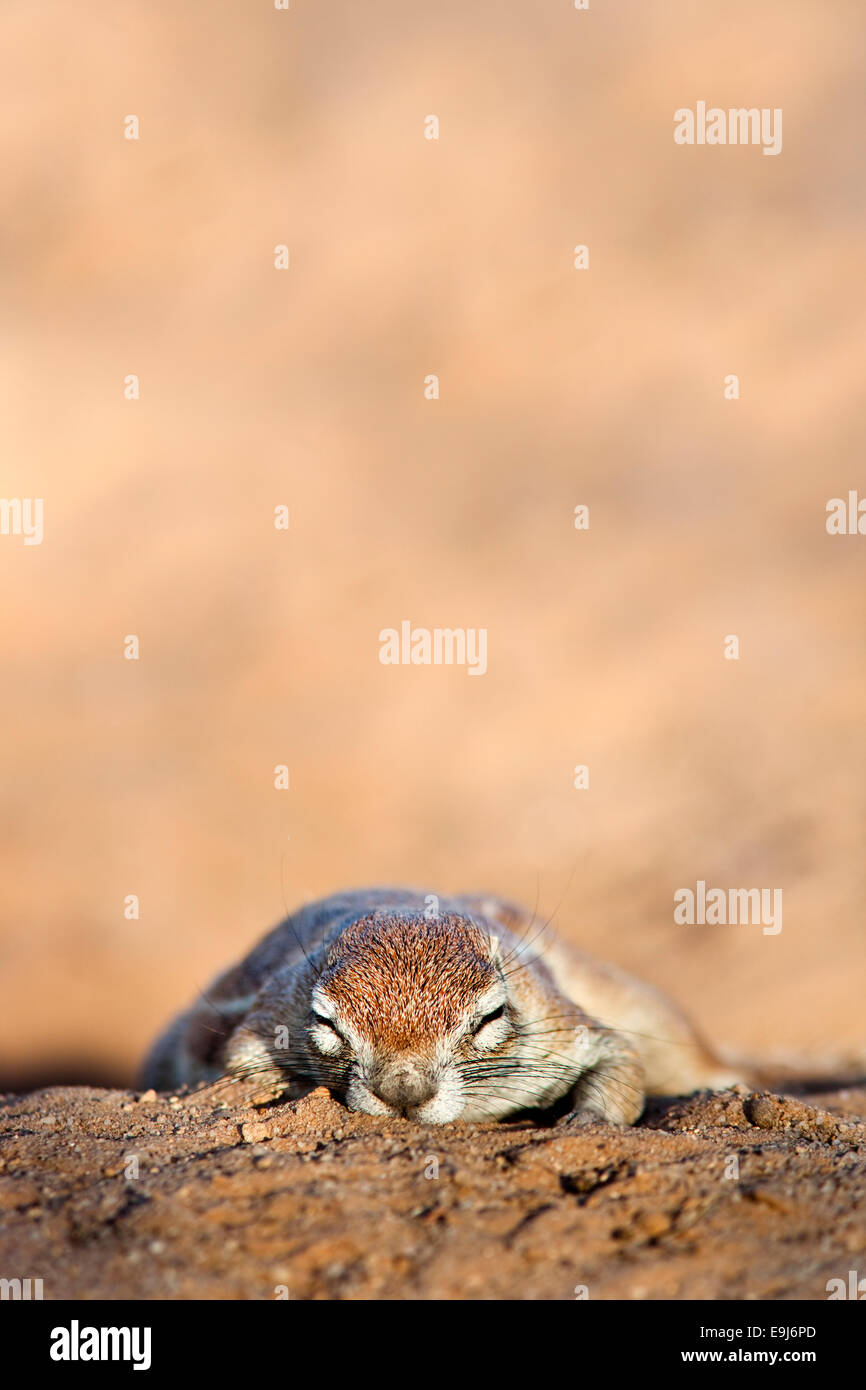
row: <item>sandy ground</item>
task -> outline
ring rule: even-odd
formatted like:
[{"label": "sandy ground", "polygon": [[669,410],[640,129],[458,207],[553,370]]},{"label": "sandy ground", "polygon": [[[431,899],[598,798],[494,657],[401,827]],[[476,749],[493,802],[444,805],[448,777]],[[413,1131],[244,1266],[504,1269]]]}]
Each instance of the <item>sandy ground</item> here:
[{"label": "sandy ground", "polygon": [[186,1098],[62,1087],[5,1101],[0,1115],[0,1266],[44,1279],[44,1298],[105,1299],[615,1299],[827,1299],[827,1282],[866,1268],[866,1085],[791,1097],[743,1091],[652,1104],[643,1124],[629,1130],[594,1124],[574,1133],[524,1124],[426,1127],[351,1114],[321,1089],[300,1101],[263,1108],[216,1108],[209,1092]]}]

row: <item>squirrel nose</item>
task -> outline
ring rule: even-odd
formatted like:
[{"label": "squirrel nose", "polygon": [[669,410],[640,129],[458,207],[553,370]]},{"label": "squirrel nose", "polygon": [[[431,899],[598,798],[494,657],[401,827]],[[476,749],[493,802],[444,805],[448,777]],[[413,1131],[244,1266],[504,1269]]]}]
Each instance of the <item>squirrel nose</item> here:
[{"label": "squirrel nose", "polygon": [[410,1064],[399,1064],[384,1068],[370,1079],[371,1088],[378,1097],[387,1104],[401,1110],[418,1107],[435,1096],[438,1088],[432,1077]]}]

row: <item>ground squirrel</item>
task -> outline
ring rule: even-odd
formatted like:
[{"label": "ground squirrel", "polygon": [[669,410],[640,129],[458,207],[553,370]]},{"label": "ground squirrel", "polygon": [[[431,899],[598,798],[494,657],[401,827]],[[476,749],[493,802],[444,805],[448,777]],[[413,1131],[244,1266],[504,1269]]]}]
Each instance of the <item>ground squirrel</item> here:
[{"label": "ground squirrel", "polygon": [[225,1077],[255,1079],[266,1096],[298,1096],[323,1084],[353,1110],[384,1116],[402,1115],[427,1124],[497,1120],[526,1111],[547,1111],[567,1124],[599,1119],[630,1125],[640,1117],[648,1094],[684,1094],[701,1089],[723,1089],[743,1079],[717,1059],[675,1005],[648,985],[561,942],[523,910],[498,899],[475,896],[450,898],[397,889],[371,889],[339,894],[301,908],[265,936],[240,964],[226,973],[158,1039],[144,1066],[143,1085],[164,1090]]}]

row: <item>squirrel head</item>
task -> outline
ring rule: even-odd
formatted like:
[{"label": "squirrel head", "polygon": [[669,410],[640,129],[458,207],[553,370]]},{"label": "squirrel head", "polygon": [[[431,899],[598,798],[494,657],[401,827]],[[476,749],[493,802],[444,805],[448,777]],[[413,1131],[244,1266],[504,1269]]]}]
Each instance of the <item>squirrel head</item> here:
[{"label": "squirrel head", "polygon": [[343,1095],[351,1108],[373,1114],[404,1115],[421,1122],[436,1123],[472,1118],[475,1110],[488,1112],[496,1062],[504,1061],[517,1036],[517,1019],[497,941],[467,917],[452,915],[430,918],[421,913],[409,916],[377,914],[360,919],[341,933],[312,989],[307,1036],[310,1055],[322,1080]]}]

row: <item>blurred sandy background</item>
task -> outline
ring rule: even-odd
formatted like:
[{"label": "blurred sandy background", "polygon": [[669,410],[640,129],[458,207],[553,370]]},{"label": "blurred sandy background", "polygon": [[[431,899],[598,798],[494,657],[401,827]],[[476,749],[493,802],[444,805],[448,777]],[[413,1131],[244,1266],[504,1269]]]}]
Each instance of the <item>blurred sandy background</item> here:
[{"label": "blurred sandy background", "polygon": [[[521,3],[293,0],[288,14],[260,0],[5,2],[1,46],[3,495],[45,498],[45,543],[0,537],[2,773],[0,1039],[2,1080],[127,1079],[153,1032],[292,905],[343,886],[400,881],[433,890],[491,890],[535,903],[575,939],[674,988],[714,1037],[742,1049],[841,1052],[866,1042],[864,924],[866,539],[826,535],[825,502],[866,484],[864,465],[866,14],[855,2],[609,3]],[[488,627],[489,672],[381,666],[377,633],[407,618],[417,625]],[[698,102],[784,108],[783,149],[676,147],[672,112]],[[783,887],[784,928],[674,926],[672,893],[701,877],[716,887]],[[573,530],[575,504],[591,506],[591,531]],[[740,374],[742,400],[723,399],[725,374]],[[590,245],[590,271],[571,268],[576,243]],[[141,376],[141,401],[123,400],[126,374]],[[286,242],[292,270],[274,271],[273,246]],[[723,660],[725,634],[739,634],[740,662]],[[127,633],[139,634],[141,661],[122,659]],[[288,535],[272,527],[278,503],[292,509]],[[572,789],[577,763],[590,765],[590,791]],[[277,763],[291,768],[289,792],[272,788]],[[424,400],[426,374],[440,375],[441,399]],[[438,144],[422,136],[429,113],[442,122]],[[137,144],[122,137],[129,113],[142,122]],[[123,918],[130,893],[141,896],[141,920]]]}]

